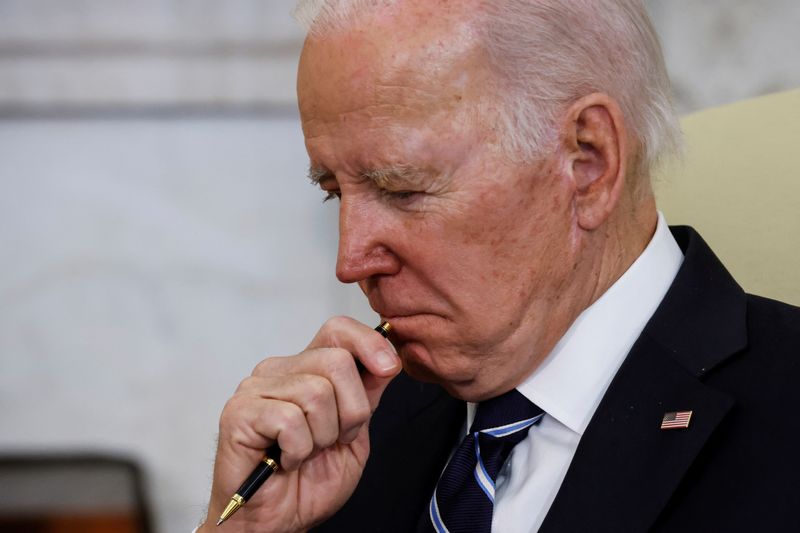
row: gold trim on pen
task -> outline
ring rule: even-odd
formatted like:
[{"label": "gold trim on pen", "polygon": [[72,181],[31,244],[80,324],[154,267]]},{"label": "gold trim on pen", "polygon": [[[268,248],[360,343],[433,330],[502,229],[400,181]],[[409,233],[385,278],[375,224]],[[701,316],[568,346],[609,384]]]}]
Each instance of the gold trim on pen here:
[{"label": "gold trim on pen", "polygon": [[379,330],[384,336],[386,336],[391,332],[392,328],[391,324],[387,321],[383,321],[377,328],[374,329]]},{"label": "gold trim on pen", "polygon": [[271,458],[267,456],[265,456],[262,460],[265,464],[273,470],[273,473],[277,472],[279,468],[279,466],[277,462]]},{"label": "gold trim on pen", "polygon": [[234,494],[231,499],[224,511],[222,513],[217,523],[218,526],[227,520],[231,516],[241,507],[245,504],[244,498],[238,494]]}]

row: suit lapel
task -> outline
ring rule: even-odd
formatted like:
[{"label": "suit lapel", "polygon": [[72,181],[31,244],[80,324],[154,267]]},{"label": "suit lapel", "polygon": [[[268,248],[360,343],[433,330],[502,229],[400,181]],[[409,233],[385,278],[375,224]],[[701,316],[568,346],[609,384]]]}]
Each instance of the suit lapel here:
[{"label": "suit lapel", "polygon": [[[724,395],[706,387],[663,354],[650,339],[642,338],[620,370],[583,436],[565,479],[540,531],[645,532],[661,511],[694,459],[732,404],[732,400]],[[660,430],[660,423],[666,411],[693,410],[693,415],[688,429]]]},{"label": "suit lapel", "polygon": [[[733,405],[732,398],[703,384],[701,378],[746,345],[744,294],[698,235],[687,227],[672,230],[685,253],[684,262],[668,293],[616,375],[582,438],[566,476],[539,532],[576,531],[643,532],[650,528],[713,432]],[[662,430],[660,424],[665,412],[693,410],[689,428]]]},{"label": "suit lapel", "polygon": [[408,379],[407,393],[391,396],[402,403],[392,401],[380,420],[381,424],[389,422],[391,430],[374,432],[376,439],[373,443],[373,450],[380,454],[374,462],[382,471],[370,474],[371,487],[364,487],[373,494],[390,489],[384,502],[385,508],[380,518],[382,531],[414,531],[420,516],[426,512],[428,502],[441,472],[453,447],[461,436],[459,432],[465,422],[466,410],[464,402],[454,399],[438,386],[416,382]]}]

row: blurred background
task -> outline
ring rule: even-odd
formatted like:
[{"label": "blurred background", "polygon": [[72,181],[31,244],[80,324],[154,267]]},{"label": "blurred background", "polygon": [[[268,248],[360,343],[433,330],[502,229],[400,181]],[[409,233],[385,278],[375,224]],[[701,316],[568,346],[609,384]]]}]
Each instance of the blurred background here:
[{"label": "blurred background", "polygon": [[[190,531],[202,519],[208,495],[219,412],[239,381],[266,355],[298,352],[327,317],[344,313],[373,324],[375,318],[354,287],[340,286],[333,275],[336,249],[336,205],[326,203],[305,178],[307,165],[294,96],[295,66],[304,35],[290,17],[291,0],[0,0],[0,473],[0,531]],[[648,4],[660,32],[681,113],[800,86],[800,4],[794,0],[650,0]],[[33,517],[45,509],[59,520],[55,522]],[[95,527],[83,519],[93,514]]]}]

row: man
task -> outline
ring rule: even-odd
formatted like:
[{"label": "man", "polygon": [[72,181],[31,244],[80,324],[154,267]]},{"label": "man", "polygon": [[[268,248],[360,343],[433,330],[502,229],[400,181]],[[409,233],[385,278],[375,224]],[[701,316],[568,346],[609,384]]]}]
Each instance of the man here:
[{"label": "man", "polygon": [[[299,64],[298,97],[313,181],[340,203],[339,280],[358,283],[375,311],[394,326],[391,344],[368,326],[346,318],[330,319],[301,354],[265,359],[242,384],[223,412],[208,520],[200,531],[210,530],[236,488],[274,441],[281,445],[281,468],[223,528],[229,531],[302,531],[318,525],[324,531],[797,531],[796,432],[790,416],[797,401],[800,312],[788,306],[745,295],[693,230],[678,227],[673,238],[658,213],[648,179],[652,167],[680,144],[659,44],[643,7],[638,0],[533,0],[465,1],[311,1],[298,10],[311,29]],[[528,414],[488,429],[478,423],[500,403],[492,417],[519,410]],[[495,445],[505,453],[489,460],[487,450]]]}]

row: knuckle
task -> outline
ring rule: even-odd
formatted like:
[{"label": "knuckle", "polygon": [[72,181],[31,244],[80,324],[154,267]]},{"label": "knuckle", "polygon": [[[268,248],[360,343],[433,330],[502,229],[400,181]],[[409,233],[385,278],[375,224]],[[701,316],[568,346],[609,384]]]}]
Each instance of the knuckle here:
[{"label": "knuckle", "polygon": [[255,384],[255,380],[254,376],[249,376],[242,380],[236,388],[235,395],[238,395],[250,389],[252,389]]},{"label": "knuckle", "polygon": [[331,348],[327,350],[325,362],[329,375],[336,377],[348,374],[354,364],[353,355],[347,350],[340,348]]},{"label": "knuckle", "polygon": [[287,404],[275,418],[278,428],[278,440],[281,444],[284,454],[292,461],[301,462],[313,452],[314,444],[302,410],[297,406],[293,404]]},{"label": "knuckle", "polygon": [[310,376],[306,379],[307,395],[307,409],[316,409],[330,403],[334,398],[334,392],[332,384],[326,379],[320,376]]},{"label": "knuckle", "polygon": [[242,400],[242,394],[236,394],[228,399],[225,404],[222,411],[222,418],[229,418],[239,411]]},{"label": "knuckle", "polygon": [[265,359],[260,362],[255,366],[253,372],[252,370],[251,376],[260,376],[269,375],[272,373],[271,370],[275,365],[278,359],[281,359],[277,356],[273,356]]},{"label": "knuckle", "polygon": [[265,416],[269,416],[281,430],[286,431],[295,432],[303,428],[306,424],[305,416],[301,408],[294,404],[288,403],[283,403],[281,408],[272,413],[265,413]]},{"label": "knuckle", "polygon": [[329,318],[323,325],[322,329],[329,331],[339,331],[346,328],[350,325],[352,319],[341,315]]}]

